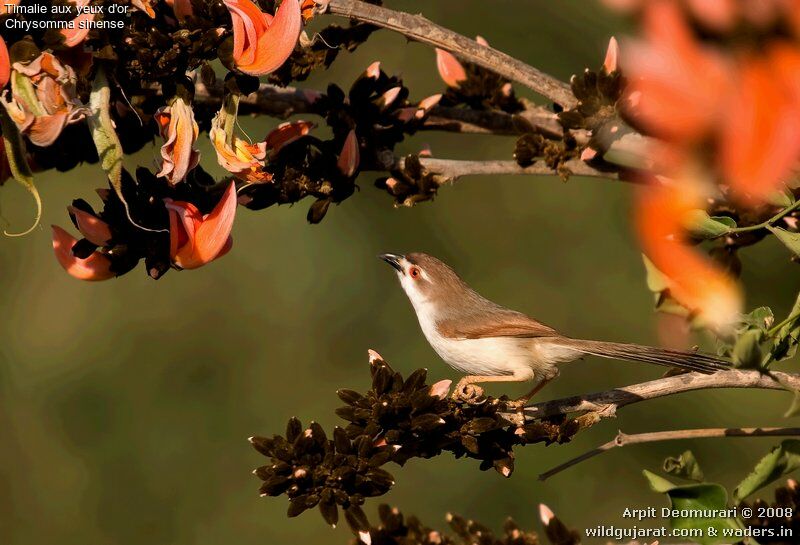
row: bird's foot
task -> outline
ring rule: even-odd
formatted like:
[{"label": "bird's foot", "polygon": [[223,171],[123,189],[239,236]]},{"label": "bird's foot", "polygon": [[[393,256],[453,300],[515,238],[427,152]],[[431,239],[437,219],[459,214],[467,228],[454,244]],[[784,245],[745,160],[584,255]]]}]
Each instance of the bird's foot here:
[{"label": "bird's foot", "polygon": [[464,384],[458,383],[451,396],[454,401],[458,401],[470,403],[475,403],[485,396],[483,388],[474,384],[466,383]]}]

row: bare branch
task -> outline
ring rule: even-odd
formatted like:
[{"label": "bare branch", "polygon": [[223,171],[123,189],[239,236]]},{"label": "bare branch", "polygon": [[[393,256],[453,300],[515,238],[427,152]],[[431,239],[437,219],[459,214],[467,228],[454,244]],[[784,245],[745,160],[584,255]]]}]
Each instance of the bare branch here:
[{"label": "bare branch", "polygon": [[[473,134],[518,135],[520,131],[513,122],[513,115],[500,111],[436,106],[429,113],[420,129]],[[242,98],[240,102],[240,112],[244,114],[262,114],[285,120],[295,114],[317,114],[313,104],[324,95],[317,90],[261,84],[258,91]],[[545,137],[559,139],[563,133],[554,113],[539,106],[533,105],[519,115],[527,120]],[[210,88],[198,80],[195,87],[195,103],[214,109],[219,107],[223,94],[223,86],[222,82]]]},{"label": "bare branch", "polygon": [[614,439],[598,447],[553,468],[539,475],[539,480],[543,481],[573,466],[610,450],[628,445],[666,441],[703,438],[736,437],[775,437],[800,436],[800,428],[767,427],[765,428],[714,428],[679,430],[633,434],[626,434],[620,431]]},{"label": "bare branch", "polygon": [[[456,180],[462,176],[473,175],[559,175],[571,173],[571,175],[593,177],[615,180],[620,180],[617,173],[600,171],[579,160],[571,160],[564,163],[562,171],[551,168],[543,161],[538,161],[527,167],[522,167],[514,161],[493,160],[483,161],[455,160],[430,158],[420,158],[421,165],[441,179],[440,184]],[[385,165],[387,170],[403,170],[405,166],[405,158],[396,158],[393,165]]]},{"label": "bare branch", "polygon": [[327,12],[336,15],[344,16],[394,31],[414,40],[447,50],[468,61],[488,69],[510,80],[522,84],[565,108],[575,106],[576,100],[567,84],[523,62],[493,48],[481,45],[473,40],[433,23],[421,15],[414,15],[370,4],[357,0],[328,0],[327,5]]},{"label": "bare branch", "polygon": [[530,420],[578,412],[590,412],[597,413],[602,417],[613,417],[619,408],[644,401],[686,392],[705,389],[732,388],[749,388],[773,390],[785,390],[789,388],[800,390],[800,375],[778,372],[763,373],[759,371],[730,370],[707,375],[696,373],[688,373],[597,393],[538,403],[527,407],[524,411],[525,418]]}]

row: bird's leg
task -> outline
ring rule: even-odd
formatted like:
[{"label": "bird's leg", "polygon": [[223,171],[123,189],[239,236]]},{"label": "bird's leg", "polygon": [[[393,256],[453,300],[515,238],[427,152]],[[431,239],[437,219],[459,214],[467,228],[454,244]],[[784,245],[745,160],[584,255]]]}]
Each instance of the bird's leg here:
[{"label": "bird's leg", "polygon": [[498,382],[524,382],[529,380],[529,376],[524,377],[515,375],[487,376],[467,375],[458,382],[452,394],[452,399],[468,401],[480,397],[483,393],[482,388],[474,385],[475,383]]},{"label": "bird's leg", "polygon": [[535,387],[531,391],[525,395],[513,401],[508,403],[508,407],[516,409],[523,409],[533,396],[534,396],[540,391],[558,375],[554,376],[547,376],[537,383]]}]

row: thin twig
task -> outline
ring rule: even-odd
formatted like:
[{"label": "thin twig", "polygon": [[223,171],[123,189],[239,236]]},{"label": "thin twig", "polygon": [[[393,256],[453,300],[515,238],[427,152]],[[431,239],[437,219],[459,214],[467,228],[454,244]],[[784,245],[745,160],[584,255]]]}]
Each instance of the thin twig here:
[{"label": "thin twig", "polygon": [[539,475],[539,480],[543,481],[573,466],[610,450],[628,445],[675,440],[706,438],[731,437],[773,437],[800,436],[800,428],[773,427],[765,428],[714,428],[679,430],[633,434],[625,434],[620,430],[614,439],[598,447],[553,468]]},{"label": "thin twig", "polygon": [[327,5],[327,12],[336,15],[344,16],[394,31],[414,40],[447,50],[464,59],[488,69],[510,80],[524,85],[565,108],[575,106],[576,100],[567,84],[523,62],[493,48],[481,45],[473,40],[433,23],[421,15],[415,15],[386,8],[356,0],[328,0]]},{"label": "thin twig", "polygon": [[526,419],[533,420],[578,412],[599,412],[604,417],[613,417],[617,409],[640,402],[685,392],[706,389],[733,388],[748,388],[774,390],[784,390],[788,387],[800,391],[800,375],[778,372],[763,373],[759,371],[729,370],[707,375],[696,373],[687,373],[602,392],[537,403],[527,407],[524,411]]}]

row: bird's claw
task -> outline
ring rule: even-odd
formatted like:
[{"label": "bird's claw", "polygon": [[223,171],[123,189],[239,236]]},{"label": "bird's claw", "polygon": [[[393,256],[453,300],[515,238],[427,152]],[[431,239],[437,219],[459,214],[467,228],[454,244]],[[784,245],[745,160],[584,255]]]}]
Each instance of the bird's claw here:
[{"label": "bird's claw", "polygon": [[484,396],[484,390],[479,386],[467,383],[468,384],[458,384],[452,394],[451,398],[456,401],[460,401],[470,403],[475,403],[480,401]]}]

